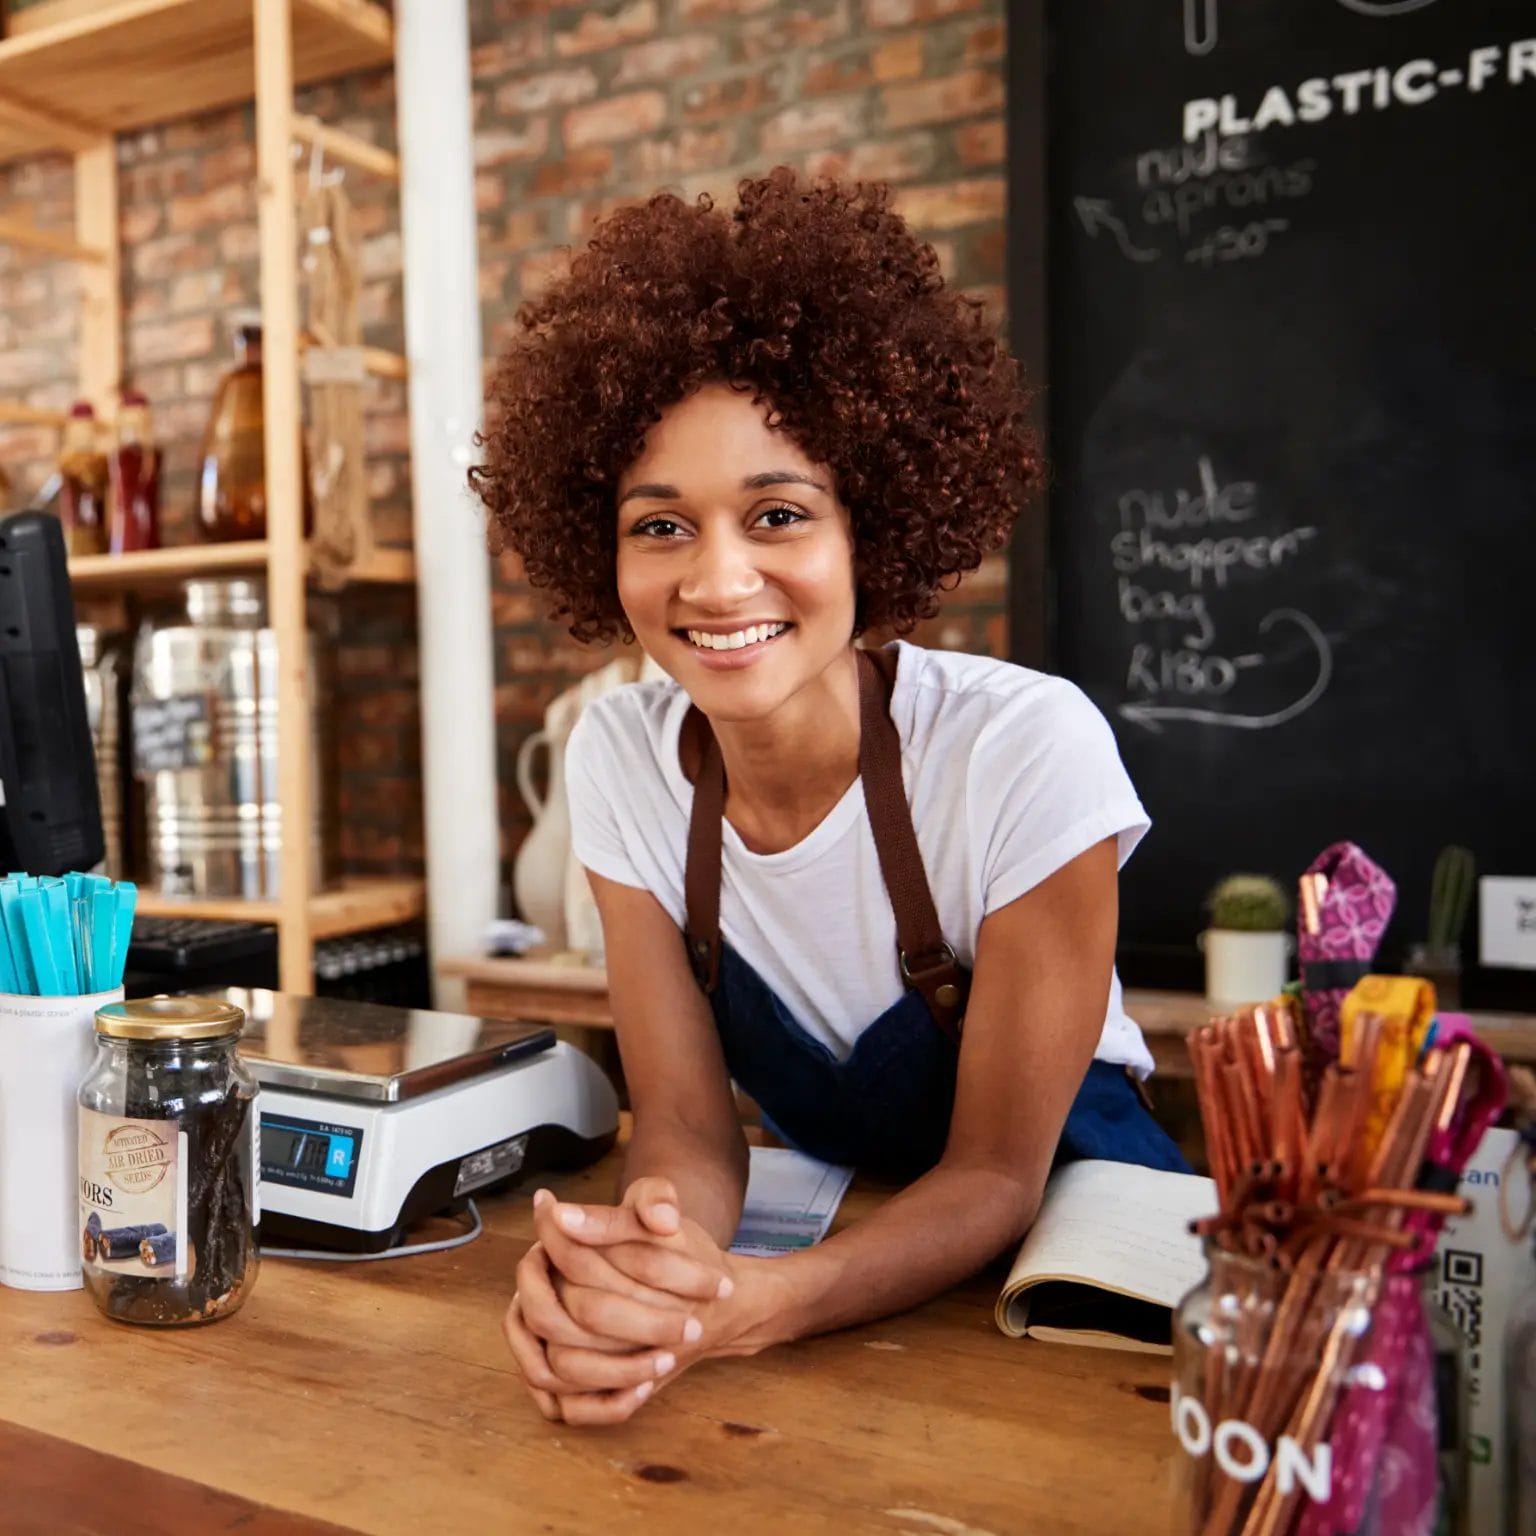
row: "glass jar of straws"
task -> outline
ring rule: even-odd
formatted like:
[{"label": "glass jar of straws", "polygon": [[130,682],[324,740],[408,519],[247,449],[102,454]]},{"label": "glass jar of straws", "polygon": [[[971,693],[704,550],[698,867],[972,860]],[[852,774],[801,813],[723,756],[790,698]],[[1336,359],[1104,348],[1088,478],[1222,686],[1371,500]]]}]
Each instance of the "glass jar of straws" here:
[{"label": "glass jar of straws", "polygon": [[199,1323],[230,1315],[244,1303],[259,1267],[259,1123],[257,1082],[235,1053],[245,1016],[241,1009],[218,999],[159,997],[105,1006],[96,1012],[97,1056],[79,1091],[80,1244],[85,1282],[102,1313],[117,1320],[161,1326]]},{"label": "glass jar of straws", "polygon": [[1211,1536],[1434,1535],[1466,1531],[1466,1390],[1454,1368],[1457,1342],[1440,1338],[1423,1293],[1441,1222],[1469,1208],[1455,1191],[1467,1162],[1506,1101],[1502,1064],[1462,1019],[1435,1015],[1433,994],[1420,979],[1369,976],[1356,985],[1340,1004],[1340,1057],[1316,1053],[1308,1071],[1308,1027],[1288,1001],[1248,1008],[1196,1030],[1188,1039],[1220,1211],[1194,1225],[1208,1240],[1209,1279],[1181,1304],[1175,1331],[1174,1429],[1184,1455],[1179,1529]]},{"label": "glass jar of straws", "polygon": [[1423,1303],[1424,1276],[1419,1272],[1282,1263],[1208,1243],[1209,1276],[1179,1305],[1174,1333],[1173,1427],[1180,1449],[1177,1530],[1216,1536],[1329,1536],[1342,1531],[1368,1536],[1462,1530],[1466,1464],[1457,1454],[1445,1465],[1435,1351]]}]

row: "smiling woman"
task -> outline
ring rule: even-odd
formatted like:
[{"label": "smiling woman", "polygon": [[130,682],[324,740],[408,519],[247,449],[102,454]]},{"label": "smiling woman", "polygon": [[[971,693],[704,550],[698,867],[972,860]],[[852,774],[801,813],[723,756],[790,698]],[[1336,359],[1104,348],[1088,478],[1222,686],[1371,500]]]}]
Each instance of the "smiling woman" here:
[{"label": "smiling woman", "polygon": [[[949,583],[1002,544],[1040,470],[1017,368],[890,207],[885,187],[807,186],[780,170],[743,186],[733,215],[664,195],[610,218],[564,279],[528,308],[493,389],[493,423],[474,480],[500,531],[579,639],[635,639],[671,679],[615,690],[588,707],[570,739],[566,767],[573,836],[603,917],[609,988],[635,1121],[618,1205],[572,1207],[535,1195],[539,1240],[519,1266],[506,1337],[543,1412],[576,1423],[614,1422],[702,1356],[738,1354],[910,1305],[962,1278],[1017,1241],[1032,1219],[1052,1162],[1085,1156],[1182,1166],[1131,1085],[1152,1064],[1113,975],[1117,869],[1148,826],[1103,717],[1068,683],[985,657],[855,646],[865,628],[910,629]],[[908,1186],[874,1215],[810,1251],[774,1262],[730,1257],[748,1170],[732,1079],[788,1143]]]}]

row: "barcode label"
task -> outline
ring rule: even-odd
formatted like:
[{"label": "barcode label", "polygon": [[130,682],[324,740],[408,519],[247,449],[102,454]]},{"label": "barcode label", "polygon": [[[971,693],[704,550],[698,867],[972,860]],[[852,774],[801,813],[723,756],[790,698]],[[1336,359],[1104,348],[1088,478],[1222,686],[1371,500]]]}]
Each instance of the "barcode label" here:
[{"label": "barcode label", "polygon": [[1442,1254],[1441,1303],[1461,1329],[1469,1351],[1480,1349],[1483,1337],[1483,1262],[1481,1253],[1446,1248]]}]

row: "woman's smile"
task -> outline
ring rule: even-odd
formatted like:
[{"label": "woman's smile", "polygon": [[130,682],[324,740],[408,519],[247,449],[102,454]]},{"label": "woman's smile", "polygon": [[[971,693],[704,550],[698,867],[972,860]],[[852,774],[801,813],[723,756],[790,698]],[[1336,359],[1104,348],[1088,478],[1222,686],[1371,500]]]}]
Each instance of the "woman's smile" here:
[{"label": "woman's smile", "polygon": [[749,623],[727,629],[718,626],[702,627],[687,626],[674,632],[690,646],[698,663],[715,670],[728,670],[751,665],[759,659],[794,627],[785,620]]}]

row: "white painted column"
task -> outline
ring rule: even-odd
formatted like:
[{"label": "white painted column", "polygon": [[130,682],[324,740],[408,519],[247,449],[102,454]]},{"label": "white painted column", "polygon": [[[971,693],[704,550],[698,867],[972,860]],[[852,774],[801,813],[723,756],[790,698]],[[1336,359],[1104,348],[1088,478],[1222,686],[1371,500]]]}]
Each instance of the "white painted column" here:
[{"label": "white painted column", "polygon": [[[430,943],[435,959],[478,953],[488,923],[495,915],[499,862],[490,570],[481,513],[465,479],[482,410],[481,345],[467,0],[395,0],[395,22],[406,329],[411,427],[415,554],[418,580],[426,853]],[[463,1005],[463,982],[438,977],[434,993],[437,1007],[458,1011]]]}]

